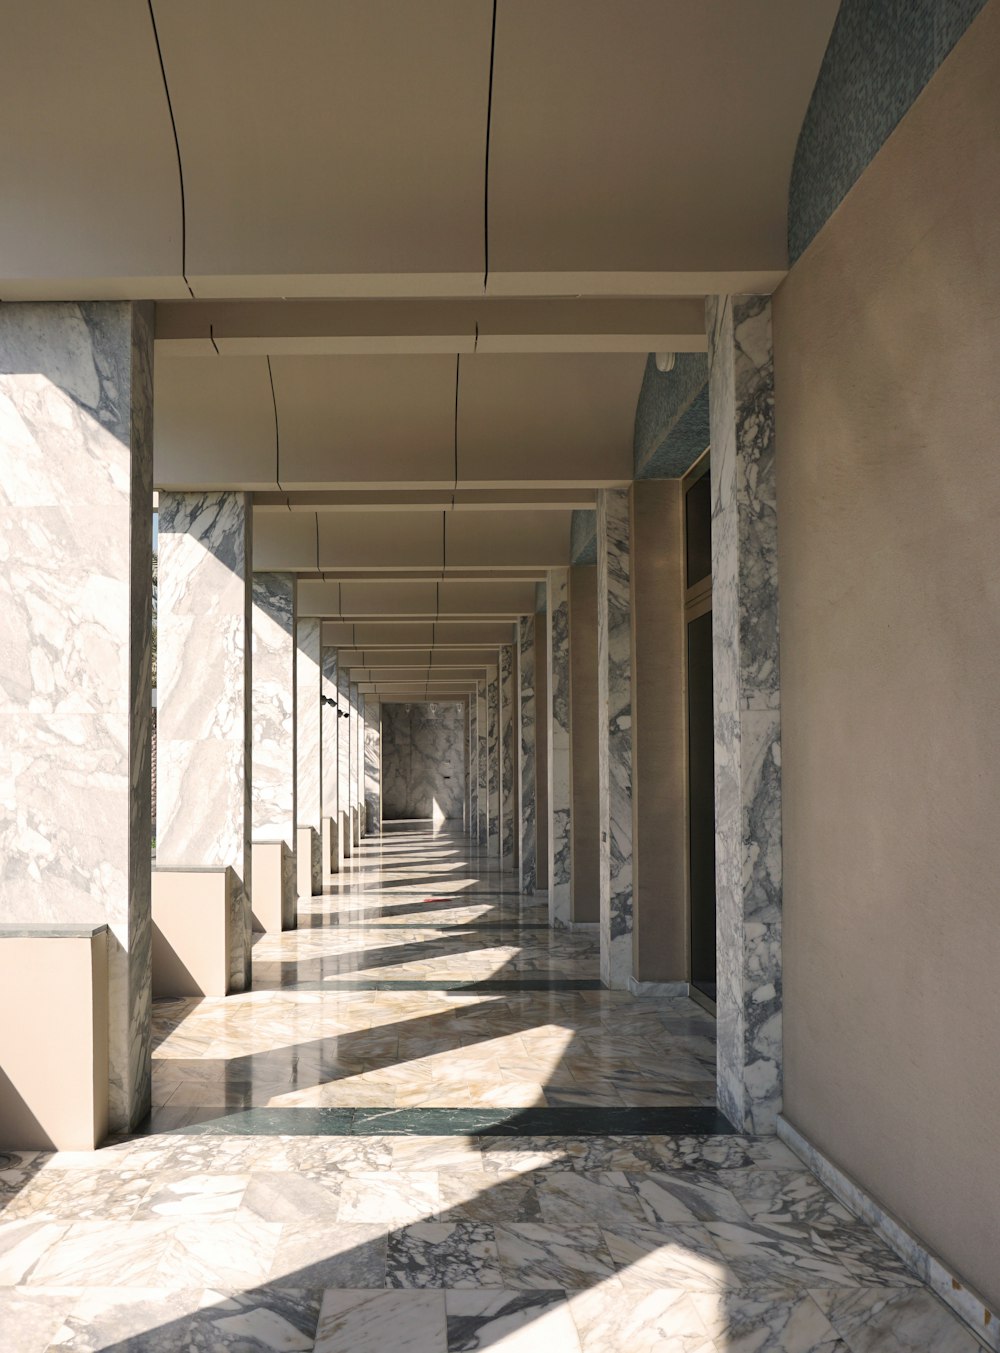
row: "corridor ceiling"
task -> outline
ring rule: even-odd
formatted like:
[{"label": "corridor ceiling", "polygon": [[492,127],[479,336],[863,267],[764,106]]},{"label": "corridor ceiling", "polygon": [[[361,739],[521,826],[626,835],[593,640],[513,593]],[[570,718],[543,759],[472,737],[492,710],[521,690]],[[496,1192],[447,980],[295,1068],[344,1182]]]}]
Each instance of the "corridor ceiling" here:
[{"label": "corridor ceiling", "polygon": [[[255,567],[300,572],[302,613],[323,616],[370,689],[388,691],[394,666],[406,691],[463,691],[518,616],[535,610],[535,582],[569,558],[572,511],[593,508],[597,489],[631,482],[636,401],[648,352],[704,352],[704,295],[718,291],[771,292],[785,273],[787,188],[796,141],[839,3],[835,0],[250,0],[14,0],[4,5],[0,89],[4,125],[0,227],[0,300],[156,300],[154,473],[158,488],[235,488],[255,493]],[[446,679],[441,668],[451,648],[464,656]]]}]

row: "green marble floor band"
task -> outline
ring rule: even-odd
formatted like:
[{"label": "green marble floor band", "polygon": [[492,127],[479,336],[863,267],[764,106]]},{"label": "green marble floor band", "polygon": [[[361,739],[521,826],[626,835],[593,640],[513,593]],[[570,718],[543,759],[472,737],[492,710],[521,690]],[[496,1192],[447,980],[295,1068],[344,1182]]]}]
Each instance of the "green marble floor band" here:
[{"label": "green marble floor band", "polygon": [[315,915],[299,919],[299,929],[334,929],[340,931],[358,930],[362,932],[375,931],[430,930],[446,932],[450,936],[459,936],[471,932],[501,932],[509,935],[526,930],[544,931],[550,929],[546,923],[523,923],[498,921],[487,923],[471,923],[452,925],[442,922],[437,923],[400,921],[396,923],[343,922],[332,916]]},{"label": "green marble floor band", "polygon": [[182,1135],[237,1136],[418,1136],[565,1137],[734,1135],[735,1129],[715,1108],[695,1106],[622,1108],[573,1106],[557,1107],[480,1109],[450,1108],[253,1108],[228,1112],[175,1130]]},{"label": "green marble floor band", "polygon": [[402,980],[394,981],[342,979],[335,977],[328,981],[310,982],[296,981],[292,975],[284,985],[297,991],[410,991],[471,992],[485,994],[502,994],[523,991],[580,991],[605,990],[605,984],[598,979],[523,979],[515,981],[484,981],[465,982],[458,980]]}]

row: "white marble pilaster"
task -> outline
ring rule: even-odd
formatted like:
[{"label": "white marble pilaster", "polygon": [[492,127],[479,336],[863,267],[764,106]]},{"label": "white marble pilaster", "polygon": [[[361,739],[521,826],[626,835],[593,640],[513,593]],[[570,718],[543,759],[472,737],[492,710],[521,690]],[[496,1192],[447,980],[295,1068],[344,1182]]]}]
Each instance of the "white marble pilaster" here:
[{"label": "white marble pilaster", "polygon": [[488,844],[488,785],[489,781],[487,707],[487,679],[481,678],[477,684],[477,732],[476,769],[478,785],[477,792],[477,815],[475,839],[480,847],[485,848]]},{"label": "white marble pilaster", "polygon": [[515,647],[512,643],[500,646],[500,803],[501,861],[503,869],[513,869],[516,863],[516,846],[519,834],[516,821],[517,761],[517,719],[516,710]]},{"label": "white marble pilaster", "polygon": [[360,718],[359,695],[357,685],[351,682],[349,690],[349,717],[348,726],[350,741],[350,795],[352,844],[355,848],[360,845],[361,833],[360,823],[361,813],[363,746],[363,726]]},{"label": "white marble pilaster", "polygon": [[519,713],[518,751],[518,792],[520,837],[518,855],[520,891],[534,895],[537,875],[536,856],[536,744],[535,673],[535,618],[533,614],[521,617],[518,628],[517,657],[517,709]]},{"label": "white marble pilaster", "polygon": [[773,1133],[782,1104],[781,990],[781,804],[776,505],[775,490],[773,388],[770,302],[766,297],[710,297],[707,306],[710,383],[716,828],[718,1087],[719,1107],[739,1130]]},{"label": "white marble pilaster", "polygon": [[322,889],[322,767],[321,704],[322,682],[321,649],[321,620],[314,618],[299,618],[296,627],[296,769],[297,825],[300,830],[300,845],[308,838],[309,847],[308,870],[302,857],[298,861],[299,894],[303,896],[318,894]]},{"label": "white marble pilaster", "polygon": [[252,689],[252,831],[255,842],[282,841],[286,844],[283,911],[293,913],[296,890],[296,760],[297,582],[294,574],[261,572],[253,574],[252,601],[253,674]]},{"label": "white marble pilaster", "polygon": [[570,754],[571,731],[570,716],[570,669],[568,568],[549,570],[547,581],[548,755],[549,867],[549,921],[554,928],[567,928],[571,922],[572,866]]},{"label": "white marble pilaster", "polygon": [[240,991],[250,988],[251,940],[251,727],[252,505],[248,494],[224,492],[184,493],[159,492],[158,601],[157,822],[157,869],[233,869],[237,884],[232,896],[231,990]]},{"label": "white marble pilaster", "polygon": [[499,666],[492,671],[487,687],[488,795],[488,854],[499,858],[500,852],[500,687]]},{"label": "white marble pilaster", "polygon": [[326,645],[321,650],[321,748],[322,770],[321,816],[324,827],[323,867],[325,872],[334,873],[339,871],[342,852],[339,804],[338,714],[337,710],[338,688],[337,649]]},{"label": "white marble pilaster", "polygon": [[[151,906],[150,893],[151,540],[152,536],[152,305],[123,302],[0,304],[0,858],[0,921],[108,924],[109,1105],[111,1129],[127,1131],[142,1119],[150,1103]],[[16,1031],[20,1039],[31,1037],[30,1027]]]},{"label": "white marble pilaster", "polygon": [[338,763],[338,797],[340,821],[340,836],[343,860],[351,857],[353,851],[353,836],[351,825],[350,724],[348,716],[350,705],[350,671],[338,660],[337,681],[338,718],[337,729]]},{"label": "white marble pilaster", "polygon": [[632,934],[633,918],[632,714],[629,490],[623,489],[599,490],[597,528],[598,562],[597,594],[598,612],[598,706],[601,978],[611,989],[627,989],[633,972]]},{"label": "white marble pilaster", "polygon": [[478,835],[478,773],[477,764],[478,742],[478,707],[475,695],[467,699],[467,737],[466,760],[467,808],[466,830],[475,841]]},{"label": "white marble pilaster", "polygon": [[366,828],[372,834],[380,834],[382,813],[381,802],[381,702],[375,697],[370,695],[365,698],[365,723],[364,727],[365,745],[365,786]]}]

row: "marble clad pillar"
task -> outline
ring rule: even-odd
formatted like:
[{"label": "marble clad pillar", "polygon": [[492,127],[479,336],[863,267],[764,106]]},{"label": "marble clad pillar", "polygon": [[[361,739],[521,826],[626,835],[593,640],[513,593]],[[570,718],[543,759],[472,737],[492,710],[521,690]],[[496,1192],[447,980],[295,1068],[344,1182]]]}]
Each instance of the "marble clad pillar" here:
[{"label": "marble clad pillar", "polygon": [[365,751],[366,733],[366,696],[359,691],[357,701],[358,771],[358,795],[359,839],[367,835],[367,811],[365,791],[365,765],[366,755]]},{"label": "marble clad pillar", "polygon": [[537,880],[536,861],[536,745],[535,672],[535,618],[533,613],[520,619],[518,630],[517,655],[518,666],[517,679],[519,722],[517,733],[518,757],[518,792],[520,837],[518,854],[520,890],[526,894],[534,894]]},{"label": "marble clad pillar", "polygon": [[481,677],[477,684],[477,737],[476,760],[477,788],[477,815],[475,839],[479,846],[485,848],[488,844],[488,784],[489,780],[487,726],[487,680]]},{"label": "marble clad pillar", "polygon": [[249,989],[251,956],[250,872],[252,829],[251,723],[252,505],[249,494],[224,492],[182,493],[160,491],[159,500],[158,589],[157,870],[232,869],[238,884],[232,895],[230,990]]},{"label": "marble clad pillar", "polygon": [[570,759],[570,669],[568,568],[549,570],[547,582],[548,756],[549,868],[549,921],[554,928],[567,928],[571,921],[572,860]]},{"label": "marble clad pillar", "polygon": [[[152,305],[123,302],[0,304],[0,858],[0,922],[108,925],[109,1111],[111,1129],[127,1131],[142,1119],[150,1103],[150,1001],[151,997],[150,802],[152,453]],[[15,1031],[21,1041],[33,1038],[29,1023]],[[93,1012],[64,1011],[65,1018],[93,1018]]]},{"label": "marble clad pillar", "polygon": [[365,701],[365,761],[365,797],[367,830],[373,834],[381,834],[381,702],[374,696],[366,696]]},{"label": "marble clad pillar", "polygon": [[500,687],[499,665],[491,673],[487,689],[488,793],[488,854],[495,857],[500,857]]},{"label": "marble clad pillar", "polygon": [[781,921],[782,913],[780,707],[773,392],[770,302],[766,297],[711,297],[707,306],[710,382],[715,753],[719,1107],[739,1131],[774,1132],[782,1094],[781,981]]},{"label": "marble clad pillar", "polygon": [[502,868],[512,870],[516,863],[516,846],[519,835],[516,822],[517,758],[516,745],[517,727],[515,665],[515,649],[513,643],[500,646],[500,754],[501,764],[500,787],[501,798],[500,819]]},{"label": "marble clad pillar", "polygon": [[338,762],[338,799],[340,818],[340,835],[343,859],[350,858],[353,850],[353,834],[351,828],[350,733],[349,720],[346,716],[350,706],[350,672],[338,659],[337,682],[338,691],[337,730]]},{"label": "marble clad pillar", "polygon": [[296,891],[296,661],[297,583],[294,573],[254,573],[252,591],[253,680],[252,685],[252,835],[254,842],[285,842],[282,912],[294,914]]},{"label": "marble clad pillar", "polygon": [[297,666],[296,671],[296,804],[299,852],[297,876],[299,895],[309,897],[322,891],[322,774],[321,699],[322,678],[321,657],[321,620],[314,618],[299,618],[296,627]]},{"label": "marble clad pillar", "polygon": [[632,714],[629,489],[599,490],[597,530],[599,824],[600,828],[600,912],[601,978],[611,989],[627,989],[633,972],[632,934],[633,914]]},{"label": "marble clad pillar", "polygon": [[321,648],[321,693],[324,698],[321,708],[321,759],[322,765],[321,810],[323,845],[322,867],[325,873],[335,873],[339,871],[342,851],[339,806],[338,712],[335,703],[338,697],[337,662],[337,651],[335,647],[326,646]]},{"label": "marble clad pillar", "polygon": [[359,697],[357,685],[351,682],[349,689],[349,720],[347,724],[350,742],[349,755],[350,797],[352,845],[357,848],[360,844],[361,764],[363,752],[360,738]]},{"label": "marble clad pillar", "polygon": [[478,745],[478,729],[477,725],[478,711],[476,696],[468,696],[466,705],[467,719],[466,774],[467,792],[467,831],[474,841],[478,835],[478,774],[476,762]]}]

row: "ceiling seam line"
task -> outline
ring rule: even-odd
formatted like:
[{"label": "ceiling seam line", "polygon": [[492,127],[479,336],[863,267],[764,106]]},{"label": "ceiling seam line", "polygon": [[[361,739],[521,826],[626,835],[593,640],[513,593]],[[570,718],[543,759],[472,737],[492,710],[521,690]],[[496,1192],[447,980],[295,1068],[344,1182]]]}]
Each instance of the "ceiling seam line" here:
[{"label": "ceiling seam line", "polygon": [[153,0],[146,0],[151,23],[174,142],[178,173],[181,211],[181,270],[183,279],[192,299],[196,298],[187,276],[187,244],[186,201],[183,168],[179,138],[158,30],[154,10]]},{"label": "ceiling seam line", "polygon": [[497,16],[498,0],[493,0],[488,79],[486,127],[484,165],[484,212],[483,216],[484,238],[484,263],[483,294],[487,292],[490,267],[489,250],[489,186],[490,150],[492,115]]},{"label": "ceiling seam line", "polygon": [[[270,355],[266,354],[266,360],[273,406],[275,437],[275,479],[279,492],[285,492],[281,483],[280,458],[280,438],[279,423],[275,389]],[[291,510],[290,499],[286,498],[286,506]]]}]

